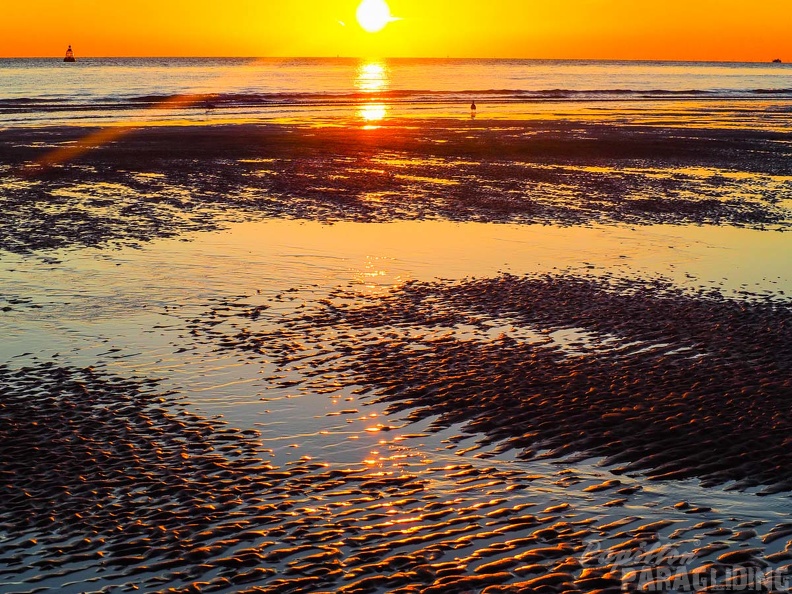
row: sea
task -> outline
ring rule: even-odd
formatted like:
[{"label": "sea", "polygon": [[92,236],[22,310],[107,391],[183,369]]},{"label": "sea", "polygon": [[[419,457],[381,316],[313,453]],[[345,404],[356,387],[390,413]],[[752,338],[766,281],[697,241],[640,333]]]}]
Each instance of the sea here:
[{"label": "sea", "polygon": [[670,101],[710,105],[714,102],[764,102],[768,110],[788,115],[792,112],[792,64],[762,63],[461,59],[120,58],[80,58],[71,65],[56,59],[0,59],[0,126],[118,122],[136,123],[155,120],[276,119],[328,119],[355,114],[367,119],[385,116],[432,117],[460,113],[473,101],[490,117],[515,117],[551,107],[565,109],[572,105],[600,106],[633,104],[661,106]]}]

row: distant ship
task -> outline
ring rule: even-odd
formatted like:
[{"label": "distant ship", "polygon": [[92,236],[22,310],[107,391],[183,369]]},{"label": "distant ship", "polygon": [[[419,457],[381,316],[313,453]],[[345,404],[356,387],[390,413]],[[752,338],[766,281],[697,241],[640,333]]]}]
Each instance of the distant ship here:
[{"label": "distant ship", "polygon": [[71,46],[69,44],[64,60],[62,61],[69,63],[76,62]]},{"label": "distant ship", "polygon": [[782,63],[782,60],[780,58],[777,58],[773,60],[773,63],[780,63],[778,64]]}]

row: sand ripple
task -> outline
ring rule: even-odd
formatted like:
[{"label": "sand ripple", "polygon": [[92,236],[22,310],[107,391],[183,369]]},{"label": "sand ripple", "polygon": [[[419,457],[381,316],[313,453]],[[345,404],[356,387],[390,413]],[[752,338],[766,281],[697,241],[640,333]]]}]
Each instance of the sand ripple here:
[{"label": "sand ripple", "polygon": [[787,413],[792,384],[792,315],[787,301],[726,299],[717,292],[683,293],[664,283],[615,282],[569,277],[518,277],[508,276],[457,283],[412,283],[381,298],[357,299],[353,291],[339,291],[313,309],[303,310],[274,330],[252,331],[244,319],[245,329],[212,329],[208,332],[227,333],[222,346],[276,354],[286,370],[298,361],[310,360],[307,385],[314,390],[330,378],[342,385],[374,386],[376,398],[392,403],[390,411],[409,411],[409,421],[433,417],[435,429],[465,423],[466,429],[505,449],[516,448],[523,459],[572,456],[576,459],[599,458],[616,473],[643,473],[656,480],[699,478],[706,485],[728,484],[733,490],[763,485],[763,494],[792,490],[792,424]]},{"label": "sand ripple", "polygon": [[[403,456],[389,467],[373,468],[365,464],[341,467],[306,459],[279,469],[266,462],[255,432],[237,430],[187,412],[173,395],[158,393],[155,381],[112,377],[92,369],[63,368],[44,364],[20,369],[0,367],[0,501],[0,584],[4,592],[99,592],[140,590],[148,592],[436,592],[615,591],[623,581],[631,586],[642,582],[630,576],[642,566],[676,568],[684,551],[684,571],[726,577],[733,568],[780,568],[790,558],[789,525],[740,524],[732,519],[703,521],[709,511],[684,505],[664,510],[662,520],[608,513],[601,503],[617,496],[627,501],[641,488],[614,480],[598,483],[567,468],[546,476],[529,474],[525,468],[488,465],[486,461],[464,459],[455,464],[406,461]],[[662,549],[650,548],[657,542],[671,543]]]}]

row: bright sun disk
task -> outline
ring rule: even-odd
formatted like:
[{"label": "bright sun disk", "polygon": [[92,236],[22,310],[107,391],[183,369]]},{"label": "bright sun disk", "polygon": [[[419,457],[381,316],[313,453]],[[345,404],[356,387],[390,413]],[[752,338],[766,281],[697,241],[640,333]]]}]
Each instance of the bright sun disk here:
[{"label": "bright sun disk", "polygon": [[393,20],[388,3],[384,0],[362,0],[357,10],[356,16],[361,27],[368,32],[373,33],[380,31],[389,23]]}]

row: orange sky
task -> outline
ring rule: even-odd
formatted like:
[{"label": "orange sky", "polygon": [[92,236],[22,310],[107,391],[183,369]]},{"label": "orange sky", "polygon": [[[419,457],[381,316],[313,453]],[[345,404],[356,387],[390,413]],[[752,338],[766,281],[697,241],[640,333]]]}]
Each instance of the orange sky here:
[{"label": "orange sky", "polygon": [[74,45],[77,56],[272,56],[495,57],[768,61],[777,57],[792,62],[792,0],[735,1],[731,0],[565,0],[389,0],[393,15],[401,18],[377,34],[366,33],[357,25],[354,14],[359,0],[139,0],[128,2],[105,0],[3,0],[0,22],[0,57],[61,56],[67,44]]}]

